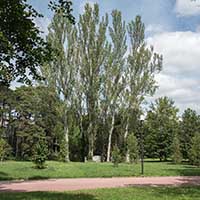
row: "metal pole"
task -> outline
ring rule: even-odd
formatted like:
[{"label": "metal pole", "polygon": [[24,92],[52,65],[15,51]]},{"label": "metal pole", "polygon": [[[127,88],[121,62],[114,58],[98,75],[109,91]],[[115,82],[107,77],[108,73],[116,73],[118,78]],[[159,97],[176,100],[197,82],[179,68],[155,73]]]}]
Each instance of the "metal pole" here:
[{"label": "metal pole", "polygon": [[140,130],[141,142],[140,140],[141,152],[141,174],[144,175],[144,143],[143,130],[141,130],[142,128],[142,120],[140,124],[141,125]]}]

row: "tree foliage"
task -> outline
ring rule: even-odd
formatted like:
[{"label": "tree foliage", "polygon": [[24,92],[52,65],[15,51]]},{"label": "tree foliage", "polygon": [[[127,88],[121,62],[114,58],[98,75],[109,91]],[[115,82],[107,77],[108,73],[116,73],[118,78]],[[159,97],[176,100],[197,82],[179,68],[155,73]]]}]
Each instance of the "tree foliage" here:
[{"label": "tree foliage", "polygon": [[10,155],[11,151],[11,149],[9,145],[5,140],[0,137],[0,162],[4,161],[6,158],[6,157]]},{"label": "tree foliage", "polygon": [[45,138],[40,138],[38,142],[36,143],[34,147],[34,151],[32,159],[36,166],[36,168],[40,169],[44,169],[46,166],[45,167],[45,162],[48,156],[48,149],[47,144]]},{"label": "tree foliage", "polygon": [[200,129],[200,119],[196,112],[196,111],[193,110],[189,108],[185,110],[182,115],[182,119],[180,123],[180,137],[181,147],[181,151],[183,155],[183,158],[188,159],[189,157],[189,152],[191,148],[192,142],[192,138],[194,137],[195,133],[199,131]]},{"label": "tree foliage", "polygon": [[128,138],[128,146],[130,161],[132,163],[137,163],[139,158],[139,154],[138,143],[137,139],[133,133],[129,135]]},{"label": "tree foliage", "polygon": [[192,139],[192,143],[191,148],[189,151],[189,159],[192,164],[197,166],[200,167],[200,144],[199,146],[200,142],[200,136],[199,132],[197,132]]},{"label": "tree foliage", "polygon": [[[0,5],[0,16],[1,20],[0,23],[0,84],[6,85],[10,85],[11,81],[19,81],[25,83],[30,84],[32,79],[42,79],[41,75],[39,72],[39,66],[43,65],[45,61],[50,60],[51,58],[51,53],[52,49],[49,46],[41,36],[41,32],[35,23],[35,19],[43,16],[37,12],[31,5],[27,3],[27,0],[1,0]],[[51,9],[57,13],[61,10],[64,16],[70,19],[70,21],[75,21],[71,13],[71,1],[58,0],[58,3],[50,1],[50,5]]]},{"label": "tree foliage", "polygon": [[171,153],[171,145],[173,141],[173,139],[178,130],[178,120],[177,115],[178,109],[174,106],[174,102],[170,99],[166,97],[162,97],[162,98],[157,99],[155,103],[151,105],[151,108],[147,115],[145,123],[146,129],[146,135],[145,140],[146,152],[148,156],[158,158],[161,160],[165,160],[170,157]]},{"label": "tree foliage", "polygon": [[116,146],[114,146],[112,153],[112,161],[114,165],[114,166],[118,167],[118,166],[121,161],[121,157],[119,148]]},{"label": "tree foliage", "polygon": [[172,147],[171,145],[172,151],[172,159],[175,164],[180,164],[182,161],[182,156],[180,144],[180,141],[177,135],[176,134],[173,140]]}]

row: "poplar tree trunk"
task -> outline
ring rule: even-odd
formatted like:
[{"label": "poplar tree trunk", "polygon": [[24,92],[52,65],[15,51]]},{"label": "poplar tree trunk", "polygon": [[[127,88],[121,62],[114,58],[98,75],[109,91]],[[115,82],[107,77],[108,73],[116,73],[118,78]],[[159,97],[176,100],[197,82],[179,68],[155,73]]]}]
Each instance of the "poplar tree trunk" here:
[{"label": "poplar tree trunk", "polygon": [[67,151],[66,153],[65,160],[67,162],[69,162],[70,161],[69,156],[69,134],[68,127],[65,127],[65,140],[66,144],[64,145],[67,147],[65,147]]},{"label": "poplar tree trunk", "polygon": [[65,158],[65,162],[69,162],[70,161],[69,156],[69,130],[67,120],[67,113],[65,110],[64,123],[64,127],[65,141],[65,147],[67,152],[66,153]]},{"label": "poplar tree trunk", "polygon": [[111,148],[112,140],[112,136],[114,128],[115,120],[115,116],[113,113],[112,118],[111,127],[110,127],[108,140],[107,155],[107,162],[110,162]]},{"label": "poplar tree trunk", "polygon": [[88,140],[89,144],[88,149],[88,160],[92,160],[93,159],[94,151],[94,136],[93,129],[93,125],[92,121],[89,122],[88,133]]},{"label": "poplar tree trunk", "polygon": [[[124,140],[126,144],[127,145],[128,131],[129,123],[128,125],[128,121],[127,119],[126,128],[125,126],[125,131]],[[129,150],[127,146],[127,148],[126,153],[126,162],[130,162]]]}]

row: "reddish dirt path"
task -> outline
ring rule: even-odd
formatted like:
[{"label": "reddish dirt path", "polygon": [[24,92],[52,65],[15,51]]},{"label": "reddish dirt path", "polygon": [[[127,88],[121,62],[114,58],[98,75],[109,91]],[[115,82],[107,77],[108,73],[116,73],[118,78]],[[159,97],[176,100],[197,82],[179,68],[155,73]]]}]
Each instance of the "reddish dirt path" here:
[{"label": "reddish dirt path", "polygon": [[196,185],[200,186],[200,175],[195,177],[146,177],[142,178],[142,177],[119,178],[97,178],[63,179],[51,179],[47,180],[29,181],[4,181],[0,182],[0,191],[19,192],[43,191],[70,191],[87,189],[108,188],[120,187],[139,186],[173,186],[192,185]]}]

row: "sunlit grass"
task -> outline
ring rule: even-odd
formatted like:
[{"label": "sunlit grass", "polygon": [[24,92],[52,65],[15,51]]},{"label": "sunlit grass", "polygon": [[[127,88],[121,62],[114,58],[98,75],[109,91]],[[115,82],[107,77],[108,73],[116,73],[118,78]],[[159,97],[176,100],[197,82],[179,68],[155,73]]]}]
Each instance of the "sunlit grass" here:
[{"label": "sunlit grass", "polygon": [[[66,163],[51,161],[47,161],[48,168],[41,170],[34,168],[34,164],[31,162],[7,161],[0,164],[0,180],[23,179],[36,179],[59,178],[69,178],[92,177],[102,177],[135,176],[141,176],[140,171],[140,163],[136,164],[121,164],[120,163],[118,167],[114,167],[112,163],[91,163],[93,162],[82,163],[74,162]],[[200,175],[200,168],[194,167],[190,165],[185,164],[179,165],[175,165],[169,162],[155,162],[146,161],[144,167],[145,165],[145,176],[173,176],[186,175],[184,176]]]}]

